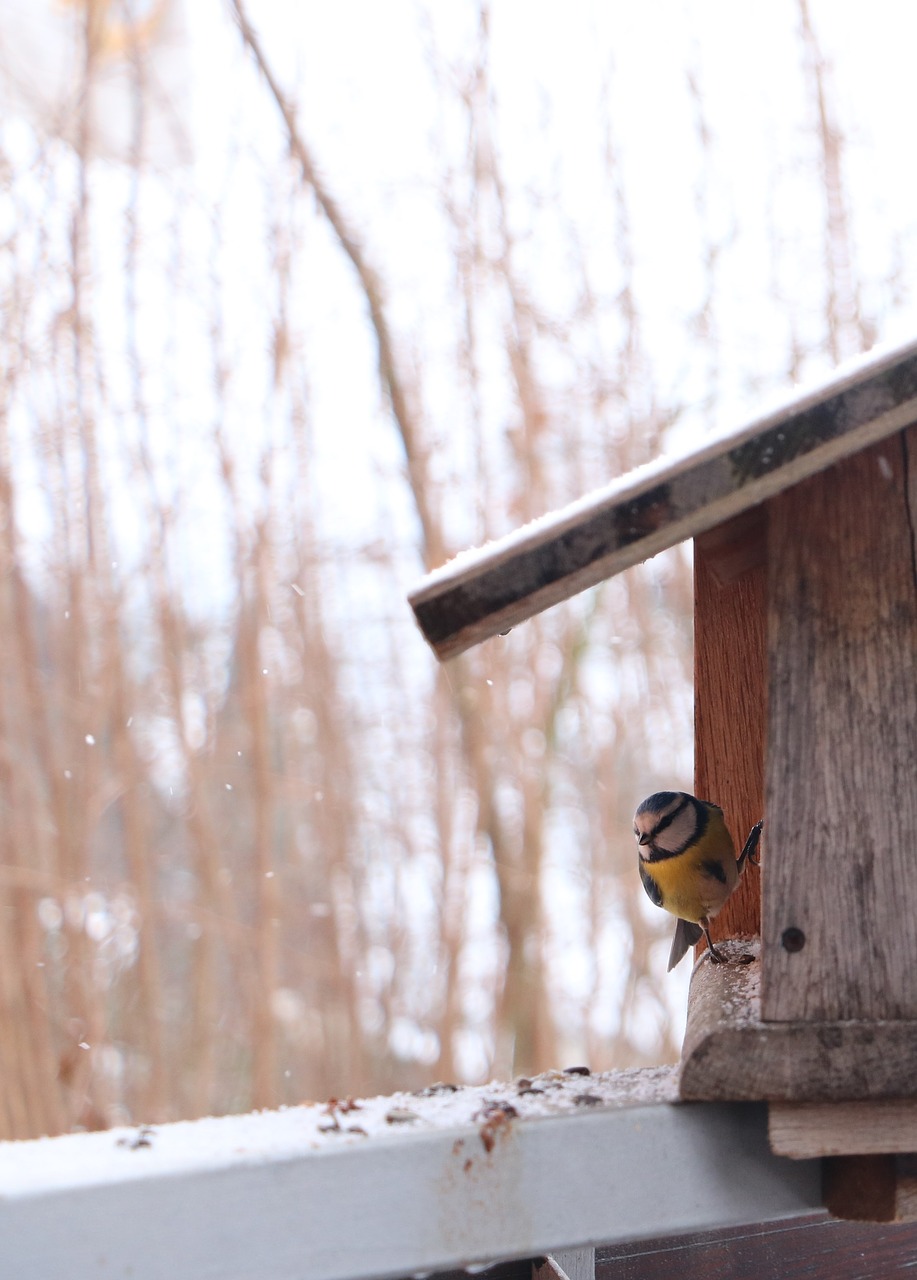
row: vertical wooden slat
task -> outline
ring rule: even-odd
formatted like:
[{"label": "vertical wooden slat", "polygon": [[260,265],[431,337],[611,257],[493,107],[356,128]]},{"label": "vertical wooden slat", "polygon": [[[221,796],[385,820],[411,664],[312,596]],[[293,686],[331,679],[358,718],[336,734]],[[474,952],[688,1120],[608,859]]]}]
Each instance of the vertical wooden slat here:
[{"label": "vertical wooden slat", "polygon": [[[751,828],[764,814],[764,750],[767,695],[766,640],[766,511],[760,506],[695,539],[695,790],[698,795],[722,806],[738,852]],[[714,922],[713,938],[757,935],[760,931],[760,872],[750,865],[739,887]]]},{"label": "vertical wooden slat", "polygon": [[913,427],[780,494],[769,503],[769,633],[770,691],[766,798],[768,847],[763,902],[762,1017],[769,1020],[917,1019],[917,582],[915,578],[914,510],[907,497],[917,450],[917,431]]},{"label": "vertical wooden slat", "polygon": [[823,1193],[825,1206],[834,1217],[855,1221],[910,1223],[917,1221],[917,1156],[877,1154],[826,1158],[823,1163]]}]

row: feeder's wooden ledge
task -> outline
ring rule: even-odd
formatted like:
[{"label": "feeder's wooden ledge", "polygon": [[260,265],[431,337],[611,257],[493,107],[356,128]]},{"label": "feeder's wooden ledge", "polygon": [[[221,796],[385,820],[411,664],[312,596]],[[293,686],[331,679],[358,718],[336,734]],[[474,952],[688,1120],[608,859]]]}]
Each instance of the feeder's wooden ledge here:
[{"label": "feeder's wooden ledge", "polygon": [[[758,940],[735,940],[718,944],[729,957],[729,963],[715,966],[703,954],[692,976],[678,1093],[683,1101],[762,1101],[786,1103],[821,1103],[891,1099],[917,1099],[917,1021],[763,1022],[760,1016],[760,961]],[[917,1147],[917,1142],[909,1141],[908,1150]]]}]

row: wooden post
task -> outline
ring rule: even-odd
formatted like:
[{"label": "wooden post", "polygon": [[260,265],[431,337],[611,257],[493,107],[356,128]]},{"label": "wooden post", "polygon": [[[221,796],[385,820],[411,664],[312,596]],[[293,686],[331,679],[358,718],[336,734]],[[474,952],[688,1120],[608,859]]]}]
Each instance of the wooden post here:
[{"label": "wooden post", "polygon": [[915,549],[917,428],[912,427],[775,496],[769,504],[769,634],[770,698],[768,724],[761,1014],[764,1021],[917,1020],[917,578]]},{"label": "wooden post", "polygon": [[880,1155],[827,1157],[823,1163],[823,1194],[826,1207],[834,1217],[853,1221],[912,1223],[917,1221],[917,1155]]},{"label": "wooden post", "polygon": [[[695,538],[695,793],[722,806],[738,853],[750,829],[764,814],[764,752],[767,693],[766,644],[766,507],[756,507]],[[741,884],[713,924],[714,939],[760,934],[760,872],[750,865]]]}]

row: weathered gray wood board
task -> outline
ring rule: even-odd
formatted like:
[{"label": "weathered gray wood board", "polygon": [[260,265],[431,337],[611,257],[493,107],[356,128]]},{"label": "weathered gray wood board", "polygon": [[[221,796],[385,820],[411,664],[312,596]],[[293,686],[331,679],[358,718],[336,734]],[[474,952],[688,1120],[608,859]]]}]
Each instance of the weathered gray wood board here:
[{"label": "weathered gray wood board", "polygon": [[760,1013],[760,960],[744,965],[737,960],[751,945],[733,941],[722,946],[733,958],[730,964],[715,966],[702,957],[692,977],[680,1076],[680,1096],[686,1100],[844,1101],[850,1099],[902,1098],[914,1093],[917,1056],[917,1021],[828,1021],[764,1022]]},{"label": "weathered gray wood board", "polygon": [[663,458],[614,482],[567,507],[481,549],[465,553],[424,579],[408,596],[420,628],[439,657],[445,659],[646,558],[714,526],[917,420],[917,343],[888,352],[873,353],[839,371],[825,384],[736,432],[676,458]]},{"label": "weathered gray wood board", "polygon": [[908,497],[917,464],[917,429],[911,427],[789,490],[769,503],[769,649],[770,689],[766,777],[766,833],[769,852],[763,871],[763,961],[761,1015],[764,1021],[808,1020],[823,1021],[917,1019],[917,574],[915,570],[915,509]]}]

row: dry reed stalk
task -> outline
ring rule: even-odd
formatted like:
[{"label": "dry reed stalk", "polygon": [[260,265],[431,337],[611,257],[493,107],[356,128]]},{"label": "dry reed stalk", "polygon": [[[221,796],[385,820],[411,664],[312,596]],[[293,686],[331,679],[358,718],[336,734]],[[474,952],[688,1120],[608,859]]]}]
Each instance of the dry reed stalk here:
[{"label": "dry reed stalk", "polygon": [[334,1062],[345,1063],[355,1092],[359,1092],[373,1076],[360,1019],[360,986],[357,974],[368,946],[362,917],[359,872],[350,843],[357,828],[353,780],[359,777],[359,764],[353,756],[347,708],[338,688],[339,670],[322,627],[319,578],[306,562],[300,565],[296,580],[303,585],[294,606],[302,638],[305,701],[315,716],[317,742],[321,744],[315,759],[314,803],[310,805],[315,855],[323,864],[322,877],[330,911],[328,926],[331,962],[320,982],[327,1059],[323,1078],[334,1089],[334,1079],[327,1066]]},{"label": "dry reed stalk", "polygon": [[830,67],[819,42],[811,17],[808,0],[798,0],[799,27],[809,91],[814,99],[817,120],[816,135],[819,146],[825,207],[825,220],[822,237],[826,287],[825,314],[827,329],[827,349],[834,362],[869,349],[875,341],[875,328],[866,321],[862,309],[853,235],[851,231],[847,189],[843,173],[846,140],[836,117],[830,86]]},{"label": "dry reed stalk", "polygon": [[429,455],[424,443],[420,424],[410,402],[411,398],[399,368],[381,281],[340,206],[320,177],[312,156],[299,129],[295,113],[275,77],[256,33],[249,21],[242,0],[232,0],[232,7],[243,40],[253,56],[284,121],[292,153],[300,166],[304,183],[312,191],[340,246],[353,266],[369,310],[369,318],[377,345],[379,378],[391,404],[392,413],[402,440],[411,489],[421,526],[426,565],[431,568],[442,562],[446,554],[438,518],[430,504]]},{"label": "dry reed stalk", "polygon": [[277,1043],[273,1001],[279,974],[279,894],[275,877],[272,831],[275,804],[270,741],[269,711],[266,694],[267,684],[262,668],[259,646],[261,631],[268,621],[266,586],[271,577],[270,552],[266,522],[257,524],[251,556],[250,573],[240,573],[240,581],[252,580],[254,599],[247,603],[243,597],[240,613],[237,648],[241,700],[249,733],[253,818],[252,841],[252,896],[255,906],[255,944],[254,967],[257,975],[251,1019],[252,1071],[252,1105],[257,1108],[271,1105],[277,1098]]}]

